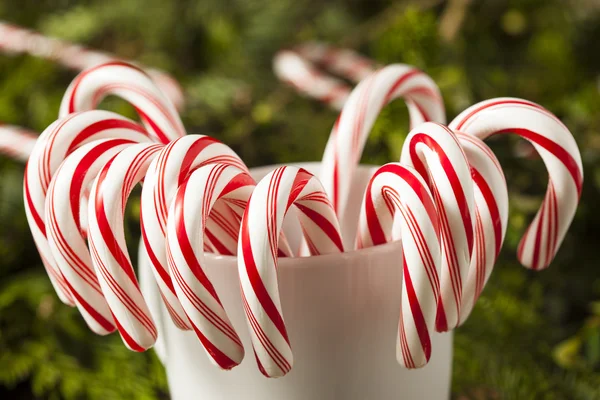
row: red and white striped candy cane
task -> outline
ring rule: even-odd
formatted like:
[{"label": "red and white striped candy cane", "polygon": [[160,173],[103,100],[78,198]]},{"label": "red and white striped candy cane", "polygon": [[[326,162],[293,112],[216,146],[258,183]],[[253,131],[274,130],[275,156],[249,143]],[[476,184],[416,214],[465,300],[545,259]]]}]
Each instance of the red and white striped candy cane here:
[{"label": "red and white striped candy cane", "polygon": [[[225,145],[209,136],[199,135],[187,135],[168,144],[157,156],[151,164],[145,177],[141,198],[141,231],[143,243],[164,301],[175,324],[182,329],[192,329],[177,297],[169,271],[165,246],[166,236],[166,225],[168,214],[168,208],[178,188],[194,170],[204,165],[215,163],[222,163],[234,166],[247,172],[247,167],[235,152]],[[226,246],[232,240],[222,240],[217,246],[226,254],[235,254],[235,247],[231,250]],[[210,242],[218,242],[221,238],[214,235],[209,235]],[[226,225],[220,230],[228,235],[232,232]],[[224,223],[220,218],[213,222],[218,225]],[[233,230],[233,236],[237,236],[237,231]],[[212,227],[209,222],[209,232]]]},{"label": "red and white striped candy cane", "polygon": [[[116,56],[111,54],[90,49],[54,38],[47,37],[39,33],[8,23],[0,22],[0,50],[12,53],[23,53],[53,61],[72,69],[84,70],[104,63],[121,60]],[[177,81],[163,71],[143,67],[146,72],[150,75],[157,86],[166,94],[179,110],[184,106],[183,92]]]},{"label": "red and white striped candy cane", "polygon": [[[205,271],[203,266],[205,262],[203,249],[204,237],[209,214],[217,201],[231,201],[237,204],[246,204],[255,186],[255,182],[246,171],[228,164],[210,164],[195,170],[179,187],[170,208],[167,225],[167,244],[166,249],[171,274],[176,292],[193,328],[212,362],[223,369],[231,369],[240,363],[244,355],[243,345],[223,307],[216,291]],[[239,222],[234,230],[239,233]]]},{"label": "red and white striped candy cane", "polygon": [[489,147],[479,139],[459,132],[455,132],[462,148],[465,153],[471,169],[471,175],[473,182],[475,205],[475,214],[473,240],[473,249],[471,255],[471,262],[466,279],[463,284],[462,303],[460,310],[460,324],[466,321],[490,276],[504,240],[507,228],[508,212],[508,193],[505,178],[499,162]]},{"label": "red and white striped candy cane", "polygon": [[77,307],[92,331],[99,334],[111,333],[115,328],[112,316],[98,281],[80,224],[81,199],[85,190],[105,164],[120,151],[136,142],[125,139],[105,139],[91,142],[76,150],[68,156],[55,173],[47,192],[45,215],[47,240],[55,262],[67,285]]},{"label": "red and white striped candy cane", "polygon": [[0,153],[18,161],[27,161],[35,145],[38,135],[32,132],[20,127],[9,125],[4,125],[0,124]]},{"label": "red and white striped candy cane", "polygon": [[404,165],[415,168],[425,180],[433,195],[439,216],[442,245],[442,257],[440,297],[436,324],[438,331],[448,331],[458,324],[462,299],[463,287],[470,267],[474,238],[475,209],[473,184],[469,164],[455,134],[446,127],[435,123],[425,123],[410,131],[403,147],[400,162]]},{"label": "red and white striped candy cane", "polygon": [[437,85],[426,75],[413,67],[397,64],[385,67],[361,82],[353,91],[345,105],[331,133],[323,158],[320,179],[333,202],[337,215],[343,215],[352,177],[360,158],[369,133],[378,115],[384,106],[398,97],[406,98],[411,117],[411,125],[414,126],[424,121],[445,122],[444,106]]},{"label": "red and white striped candy cane", "polygon": [[277,53],[273,61],[273,68],[279,79],[295,87],[299,92],[316,99],[334,108],[340,110],[350,94],[352,88],[345,82],[320,72],[317,65],[341,77],[348,79],[353,82],[358,83],[374,72],[376,68],[374,62],[350,50],[340,49],[321,43],[307,43],[289,50],[283,50]]},{"label": "red and white striped candy cane", "polygon": [[72,114],[53,123],[40,135],[33,149],[25,170],[24,185],[24,203],[29,226],[40,255],[54,287],[59,297],[65,304],[75,305],[67,283],[55,263],[47,241],[45,210],[46,193],[51,180],[59,166],[67,156],[79,147],[94,140],[112,138],[120,138],[139,142],[147,140],[147,134],[143,127],[136,123],[117,114],[107,111],[95,110],[82,113]]},{"label": "red and white striped candy cane", "polygon": [[238,248],[238,263],[243,302],[259,369],[266,377],[278,377],[288,373],[293,363],[292,351],[282,314],[277,278],[278,240],[286,213],[292,205],[296,206],[306,242],[312,255],[340,252],[344,251],[338,222],[335,212],[318,179],[304,169],[293,167],[281,167],[267,175],[258,183],[251,197],[243,217]]},{"label": "red and white striped candy cane", "polygon": [[[128,348],[135,351],[144,351],[155,343],[157,336],[157,329],[141,292],[127,248],[123,226],[125,206],[132,189],[142,180],[151,162],[164,146],[159,144],[136,144],[123,149],[100,170],[93,184],[88,206],[89,224],[89,249],[98,280],[123,341]],[[140,257],[147,257],[144,253],[140,251]]]},{"label": "red and white striped candy cane", "polygon": [[[442,230],[443,235],[450,231],[450,237],[443,237],[445,255],[443,265],[447,272],[442,275],[442,285],[449,289],[459,287],[460,299],[456,299],[447,292],[446,304],[453,304],[458,314],[458,321],[453,316],[452,323],[448,325],[448,317],[442,314],[440,330],[448,330],[458,322],[465,322],[489,277],[505,236],[508,211],[508,199],[505,179],[497,159],[488,147],[480,139],[459,133],[457,137],[459,145],[453,140],[439,141],[441,152],[449,154],[456,154],[460,146],[464,152],[470,168],[473,192],[464,198],[474,196],[475,216],[471,225],[473,229],[472,250],[470,254],[470,265],[464,257],[460,263],[455,263],[457,257],[450,244],[456,242],[452,233],[453,229],[460,235],[467,232],[465,227],[455,224],[454,228]],[[388,242],[392,234],[392,212],[385,214],[378,214],[376,219],[372,219],[369,226],[362,224],[358,233],[357,244],[359,248],[367,247]],[[443,214],[449,209],[458,205],[451,198],[459,198],[450,190],[446,191],[448,198],[436,194],[436,186],[446,173],[443,169],[437,169],[442,175],[421,170],[421,174],[427,178],[437,201],[449,202],[438,209],[442,224],[449,219]],[[410,157],[411,148],[416,153],[419,146],[425,147],[421,141],[415,140],[414,129],[404,145],[403,160]],[[443,136],[449,135],[445,128],[427,122],[416,129],[426,135],[436,131]],[[452,265],[459,268],[460,273],[450,274],[448,268]],[[461,168],[462,181],[466,180],[465,169]],[[441,306],[439,310],[441,314],[446,307]],[[453,215],[458,216],[455,207]],[[468,185],[463,191],[469,192]],[[407,165],[413,165],[410,159]],[[458,156],[459,164],[463,164]],[[434,160],[439,157],[433,155]]]},{"label": "red and white striped candy cane", "polygon": [[131,103],[136,109],[148,131],[159,142],[166,143],[186,134],[185,129],[174,106],[155,85],[146,73],[137,67],[123,62],[114,61],[89,68],[79,74],[69,86],[62,100],[60,108],[60,117],[76,112],[94,109],[107,95],[116,95]]},{"label": "red and white striped candy cane", "polygon": [[560,120],[551,113],[535,103],[515,98],[499,98],[481,102],[468,108],[455,118],[450,125],[452,129],[484,139],[495,134],[515,133],[532,143],[546,165],[549,177],[548,187],[542,206],[523,236],[518,249],[518,258],[524,266],[536,270],[546,268],[555,256],[574,216],[581,193],[583,182],[583,170],[580,153],[573,136]]},{"label": "red and white striped candy cane", "polygon": [[[397,359],[400,364],[408,368],[416,368],[424,366],[429,361],[432,349],[431,335],[435,330],[436,311],[440,293],[439,275],[441,263],[440,226],[434,200],[425,182],[415,169],[396,163],[390,163],[379,168],[372,177],[366,189],[360,216],[357,240],[357,248],[367,247],[402,238],[403,259],[402,272],[403,278],[399,329],[396,349]],[[392,231],[392,227],[397,213],[400,229]]]}]

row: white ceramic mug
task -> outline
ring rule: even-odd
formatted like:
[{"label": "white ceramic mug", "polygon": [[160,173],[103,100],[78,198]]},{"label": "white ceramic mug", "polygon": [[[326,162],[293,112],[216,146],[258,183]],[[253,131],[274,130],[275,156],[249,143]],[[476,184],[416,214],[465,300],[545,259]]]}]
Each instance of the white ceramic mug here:
[{"label": "white ceramic mug", "polygon": [[[231,371],[222,371],[211,363],[193,332],[177,330],[162,304],[151,272],[144,268],[140,270],[141,285],[159,329],[159,340],[155,348],[166,367],[172,399],[178,400],[198,399],[209,400],[252,400],[333,400],[448,399],[450,391],[452,353],[452,333],[435,334],[432,339],[432,358],[425,368],[414,370],[403,369],[397,362],[395,349],[400,306],[402,257],[400,244],[396,242],[372,248],[340,254],[301,258],[280,259],[278,273],[283,312],[294,354],[294,364],[290,373],[283,378],[269,379],[259,373],[253,353],[241,301],[236,257],[208,256],[205,267],[235,328],[243,341],[246,352],[244,361]],[[341,223],[346,247],[353,244],[362,196],[374,168],[361,166],[356,173],[347,209]],[[284,226],[291,244],[299,242],[294,216],[290,214]],[[253,169],[254,178],[259,179],[277,166]],[[319,163],[298,164],[313,173],[318,173]]]}]

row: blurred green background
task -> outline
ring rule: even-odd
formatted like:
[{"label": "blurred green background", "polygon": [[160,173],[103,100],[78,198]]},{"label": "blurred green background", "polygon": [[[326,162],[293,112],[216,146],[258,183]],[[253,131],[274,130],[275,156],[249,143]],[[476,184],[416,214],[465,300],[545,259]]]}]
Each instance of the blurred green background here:
[{"label": "blurred green background", "polygon": [[[593,212],[600,199],[600,114],[599,75],[600,1],[591,0],[399,1],[377,0],[318,1],[314,0],[87,0],[0,0],[0,19],[158,67],[172,73],[184,86],[187,103],[182,115],[189,133],[210,134],[232,146],[249,165],[320,159],[336,113],[280,84],[272,73],[271,60],[277,49],[315,39],[357,50],[383,64],[398,62],[413,64],[430,74],[441,88],[450,118],[476,101],[499,96],[517,96],[540,103],[560,117],[574,135],[582,151],[586,177],[581,204],[573,224],[551,269],[536,274],[519,266],[515,256],[518,240],[542,199],[547,180],[544,164],[535,157],[518,157],[518,143],[507,137],[490,143],[503,164],[509,185],[511,216],[506,242],[495,270],[468,323],[456,331],[453,385],[454,399],[600,399],[600,275],[598,271],[599,213]],[[98,338],[88,331],[76,310],[61,305],[50,286],[27,228],[22,201],[23,165],[0,157],[0,398],[101,399],[145,399],[168,398],[164,371],[152,352],[137,354],[126,350],[117,334]],[[60,99],[74,72],[38,58],[0,54],[0,121],[41,131],[56,118]],[[369,139],[363,162],[379,163],[397,160],[409,125],[405,107],[400,100],[384,109]],[[120,100],[108,99],[102,106],[135,118],[134,111]],[[128,218],[131,227],[137,223],[134,204]]]}]

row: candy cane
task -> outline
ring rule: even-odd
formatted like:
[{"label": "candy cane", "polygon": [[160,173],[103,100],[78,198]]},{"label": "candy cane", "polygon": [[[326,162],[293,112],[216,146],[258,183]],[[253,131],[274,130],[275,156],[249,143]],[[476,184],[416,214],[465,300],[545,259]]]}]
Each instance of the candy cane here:
[{"label": "candy cane", "polygon": [[343,215],[352,177],[358,163],[369,133],[380,111],[386,104],[399,97],[404,97],[407,102],[411,116],[411,126],[426,121],[445,122],[445,111],[437,86],[427,75],[409,66],[397,64],[385,67],[361,82],[353,91],[345,105],[340,116],[333,129],[324,154],[320,176],[326,191],[332,199],[334,207],[338,215]]},{"label": "candy cane", "polygon": [[55,263],[47,241],[45,210],[46,193],[51,180],[62,161],[77,148],[85,144],[98,139],[120,138],[136,142],[142,142],[147,140],[147,133],[139,124],[112,112],[97,110],[73,114],[54,122],[41,134],[34,147],[26,167],[24,181],[24,199],[26,215],[30,229],[46,270],[59,297],[66,304],[71,305],[75,304],[67,283]]},{"label": "candy cane", "polygon": [[27,161],[35,145],[38,135],[25,129],[19,127],[8,125],[0,125],[0,153],[19,161]]},{"label": "candy cane", "polygon": [[500,251],[506,234],[508,216],[508,195],[506,182],[503,172],[497,159],[491,150],[480,140],[475,137],[456,132],[460,145],[465,153],[471,169],[471,175],[473,182],[475,205],[474,238],[473,249],[471,255],[471,262],[466,280],[463,285],[463,290],[459,324],[464,323],[470,314],[476,301],[479,297],[490,276]]},{"label": "candy cane", "polygon": [[[127,248],[123,227],[124,213],[127,200],[134,186],[142,180],[149,166],[163,146],[156,144],[136,144],[128,147],[120,152],[106,164],[98,174],[93,184],[88,205],[89,225],[89,246],[91,257],[98,280],[124,343],[130,349],[136,351],[146,350],[155,343],[157,336],[157,329],[139,287]],[[146,253],[140,252],[140,257],[146,257]]]},{"label": "candy cane", "polygon": [[45,214],[47,240],[56,265],[64,278],[77,307],[92,331],[101,334],[107,334],[115,330],[113,319],[97,279],[79,222],[81,204],[80,201],[84,190],[92,181],[103,166],[121,150],[135,142],[124,139],[105,139],[86,144],[67,157],[55,174],[48,189],[46,201]]},{"label": "candy cane", "polygon": [[79,74],[69,86],[62,100],[60,108],[60,117],[76,112],[94,109],[106,95],[116,95],[131,103],[136,109],[149,133],[159,141],[165,143],[182,136],[186,133],[177,111],[173,105],[155,85],[146,73],[133,65],[118,61],[114,61],[89,68]]},{"label": "candy cane", "polygon": [[[142,240],[161,293],[171,317],[177,326],[182,329],[192,329],[177,297],[169,271],[167,256],[165,246],[168,209],[179,185],[183,183],[192,171],[204,165],[215,163],[222,163],[234,166],[246,172],[247,168],[235,152],[225,145],[210,137],[202,135],[187,135],[168,144],[157,156],[151,164],[145,177],[141,198],[141,211],[140,215]],[[235,249],[228,249],[226,244],[232,241],[221,241],[220,248],[230,254],[234,254]],[[224,226],[223,231],[230,234],[231,230]],[[211,234],[211,239],[215,241],[220,239]],[[222,223],[218,219],[215,224]],[[209,231],[213,227],[209,225]]]},{"label": "candy cane", "polygon": [[[503,241],[506,230],[508,203],[505,179],[496,157],[484,143],[476,138],[462,134],[454,135],[444,127],[431,123],[425,123],[411,132],[404,144],[401,161],[407,166],[416,166],[422,176],[426,179],[435,199],[442,229],[442,266],[441,289],[444,294],[440,299],[437,330],[449,330],[467,318],[490,275]],[[360,248],[386,243],[390,240],[392,211],[383,216],[377,215],[368,226],[363,223],[358,231],[357,244]],[[465,168],[463,150],[470,169]],[[470,198],[474,198],[474,207],[470,203]],[[474,216],[467,212],[474,208]],[[425,160],[427,167],[422,163],[421,159]],[[460,210],[468,211],[461,214]]]},{"label": "candy cane", "polygon": [[[367,247],[402,238],[403,266],[402,300],[396,352],[399,363],[408,368],[416,368],[424,366],[429,360],[431,355],[431,335],[435,328],[436,311],[440,292],[439,278],[441,261],[440,255],[440,224],[432,195],[423,179],[415,169],[396,163],[390,163],[379,168],[370,180],[366,189],[360,216],[357,240],[357,248]],[[400,228],[392,233],[393,218],[395,214],[399,214]]]},{"label": "candy cane", "polygon": [[[209,278],[204,271],[205,258],[202,249],[207,221],[213,207],[218,200],[246,204],[255,185],[254,181],[245,170],[226,164],[211,164],[195,170],[178,189],[170,208],[167,226],[167,244],[166,249],[171,274],[176,292],[193,328],[213,363],[224,369],[231,369],[240,363],[244,355],[242,342],[233,327]],[[234,230],[239,233],[239,223]]]},{"label": "candy cane", "polygon": [[279,79],[297,88],[301,93],[325,103],[335,109],[341,109],[351,92],[351,87],[343,81],[326,75],[320,72],[313,64],[322,66],[337,75],[348,79],[356,83],[362,80],[374,72],[376,68],[373,62],[350,50],[343,50],[319,43],[308,43],[290,50],[282,50],[276,54],[273,64],[274,70]]},{"label": "candy cane", "polygon": [[[54,38],[47,37],[33,31],[11,24],[0,22],[0,50],[13,53],[25,53],[38,57],[51,60],[72,69],[83,70],[105,63],[120,60],[115,55],[93,50],[74,44]],[[182,90],[177,81],[163,71],[143,67],[155,83],[179,109],[183,108],[184,98]]]},{"label": "candy cane", "polygon": [[447,127],[434,123],[425,123],[410,131],[403,147],[400,162],[405,165],[416,169],[426,181],[434,197],[439,217],[442,243],[442,262],[440,296],[436,326],[439,331],[446,331],[455,327],[459,320],[463,286],[469,270],[474,238],[474,222],[475,212],[473,184],[468,161],[455,135]]},{"label": "candy cane", "polygon": [[294,167],[280,167],[266,176],[257,184],[243,216],[238,249],[238,265],[242,291],[242,298],[259,369],[267,377],[283,376],[291,369],[293,362],[292,350],[282,315],[277,279],[278,247],[278,239],[286,213],[292,204],[296,206],[306,242],[312,254],[324,254],[344,251],[338,222],[334,210],[319,181],[311,174],[303,169]]},{"label": "candy cane", "polygon": [[481,102],[468,108],[452,121],[450,128],[484,139],[494,134],[515,133],[531,142],[544,161],[549,174],[549,182],[545,197],[541,207],[522,238],[518,250],[518,258],[523,265],[534,270],[546,268],[555,256],[574,216],[581,193],[583,182],[583,171],[580,153],[574,138],[567,128],[551,113],[535,103],[515,98],[499,98]]}]

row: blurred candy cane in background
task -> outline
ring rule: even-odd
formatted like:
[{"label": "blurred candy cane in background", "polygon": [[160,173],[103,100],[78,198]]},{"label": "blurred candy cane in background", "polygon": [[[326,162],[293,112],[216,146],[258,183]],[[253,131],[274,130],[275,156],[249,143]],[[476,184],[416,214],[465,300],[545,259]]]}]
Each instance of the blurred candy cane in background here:
[{"label": "blurred candy cane in background", "polygon": [[36,133],[30,131],[16,126],[8,125],[0,125],[0,155],[4,155],[17,161],[26,162],[30,155],[35,145],[35,143],[38,137]]},{"label": "blurred candy cane in background", "polygon": [[278,52],[275,57],[273,63],[274,72],[280,80],[293,86],[301,93],[314,98],[340,111],[351,92],[351,87],[342,80],[320,72],[318,67],[322,67],[333,74],[357,83],[373,73],[377,67],[372,61],[350,50],[340,49],[320,43],[307,43],[291,49]]},{"label": "blurred candy cane in background", "polygon": [[[45,36],[37,32],[5,22],[0,22],[0,51],[15,54],[26,54],[50,60],[69,68],[81,71],[104,63],[123,60],[115,55],[86,48],[82,46],[58,39]],[[182,109],[184,105],[184,95],[182,89],[176,80],[166,73],[157,69],[142,67],[156,84],[167,96],[178,109]]]},{"label": "blurred candy cane in background", "polygon": [[[47,37],[39,33],[8,23],[0,21],[0,51],[11,54],[25,54],[50,60],[72,69],[83,71],[103,64],[112,63],[117,67],[121,59],[115,55],[90,49],[54,38]],[[119,96],[128,90],[109,79],[120,76],[124,79],[120,83],[126,82],[129,77],[121,71],[113,69],[101,68],[82,82],[77,85],[100,85],[108,79],[111,83],[100,90],[90,90],[85,93],[94,93],[95,97],[82,99],[78,96],[76,101],[72,104],[64,104],[60,115],[73,112],[76,107],[78,110],[94,108],[107,94],[115,94]],[[0,125],[0,154],[21,161],[26,161],[34,146],[36,134],[26,129],[8,125]],[[166,73],[157,69],[142,67],[154,83],[169,99],[178,110],[183,108],[185,100],[182,88],[175,79]],[[172,133],[160,131],[160,126],[154,128],[145,113],[139,115],[153,134],[181,135],[183,127],[179,126]],[[137,95],[132,92],[121,96],[128,100]],[[138,68],[128,64],[125,68]],[[163,104],[160,106],[169,108],[173,106]],[[137,96],[143,96],[143,92],[138,92]],[[145,108],[137,108],[143,113]]]}]

